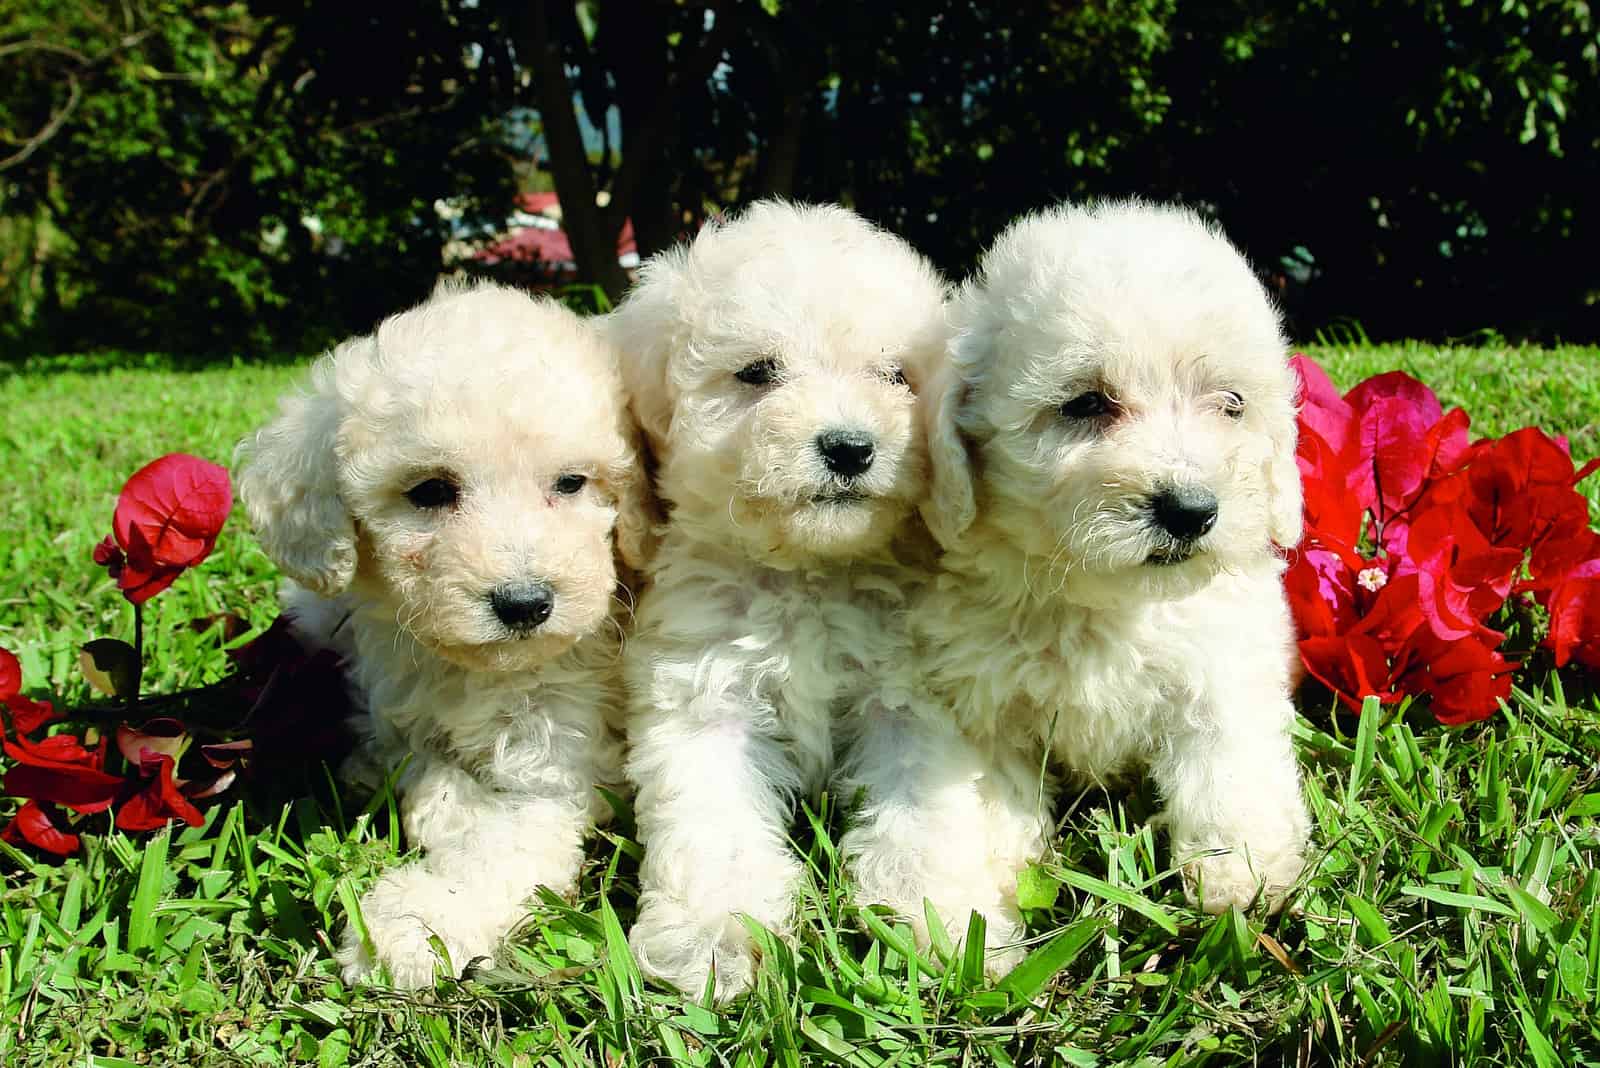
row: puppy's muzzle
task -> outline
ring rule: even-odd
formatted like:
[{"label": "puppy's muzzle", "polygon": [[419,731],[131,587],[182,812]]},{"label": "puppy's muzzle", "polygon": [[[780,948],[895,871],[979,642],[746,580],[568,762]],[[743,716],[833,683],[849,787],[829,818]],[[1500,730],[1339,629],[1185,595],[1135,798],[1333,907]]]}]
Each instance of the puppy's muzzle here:
[{"label": "puppy's muzzle", "polygon": [[876,441],[870,434],[857,430],[830,429],[817,435],[813,445],[831,476],[833,487],[812,497],[814,504],[856,504],[870,496],[854,487],[856,480],[870,470],[876,457]]},{"label": "puppy's muzzle", "polygon": [[875,456],[875,438],[861,431],[832,429],[817,435],[815,445],[825,465],[831,473],[845,481],[853,479],[867,472],[872,466]]},{"label": "puppy's muzzle", "polygon": [[544,582],[521,582],[507,584],[494,588],[489,595],[490,608],[505,627],[520,636],[530,634],[545,622],[552,614],[555,598],[554,591]]},{"label": "puppy's muzzle", "polygon": [[1196,542],[1213,528],[1218,518],[1219,506],[1215,494],[1201,485],[1177,485],[1163,488],[1149,498],[1147,506],[1153,524],[1171,540],[1171,546],[1152,555],[1149,562],[1161,564],[1182,562],[1194,554]]}]

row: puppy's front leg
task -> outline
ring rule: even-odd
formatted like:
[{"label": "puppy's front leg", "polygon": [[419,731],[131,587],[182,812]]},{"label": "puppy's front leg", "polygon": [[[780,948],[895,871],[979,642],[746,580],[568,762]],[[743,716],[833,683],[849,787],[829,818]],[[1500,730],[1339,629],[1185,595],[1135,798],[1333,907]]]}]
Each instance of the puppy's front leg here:
[{"label": "puppy's front leg", "polygon": [[371,942],[370,951],[351,925],[346,928],[338,955],[347,983],[368,976],[379,962],[386,965],[396,986],[409,989],[432,984],[438,960],[429,939],[437,937],[447,952],[446,970],[455,975],[478,958],[492,958],[500,942],[526,916],[526,902],[542,884],[563,895],[572,892],[581,863],[583,837],[589,823],[593,773],[585,752],[591,740],[580,732],[551,731],[550,738],[563,742],[511,762],[519,772],[517,781],[486,783],[450,762],[435,760],[421,766],[407,788],[402,807],[408,840],[425,854],[386,873],[362,899],[361,908]]},{"label": "puppy's front leg", "polygon": [[743,914],[780,931],[790,926],[799,863],[788,844],[787,831],[797,782],[793,764],[781,743],[737,710],[729,709],[705,717],[690,712],[643,712],[630,727],[629,773],[639,788],[636,804],[637,825],[645,847],[638,917],[629,940],[642,971],[692,996],[699,996],[714,973],[716,1000],[724,1003],[750,987],[756,962],[753,943],[739,916]]},{"label": "puppy's front leg", "polygon": [[1150,768],[1166,800],[1174,863],[1182,865],[1186,893],[1209,913],[1221,913],[1232,905],[1247,906],[1259,896],[1275,912],[1302,871],[1309,827],[1296,762],[1287,728],[1294,712],[1286,697],[1277,696],[1251,706],[1248,693],[1218,700],[1214,714],[1190,716],[1188,725],[1171,733]]},{"label": "puppy's front leg", "polygon": [[842,797],[861,791],[864,799],[840,845],[855,880],[856,898],[862,905],[884,903],[909,920],[921,948],[930,943],[924,899],[933,904],[954,945],[964,940],[973,911],[986,920],[986,970],[995,977],[1009,972],[1023,957],[1018,942],[1024,930],[1016,901],[1017,874],[1044,850],[1044,813],[1051,811],[1051,783],[1041,780],[1038,766],[1009,753],[987,754],[965,738],[946,716],[878,713],[861,717],[840,784]]}]

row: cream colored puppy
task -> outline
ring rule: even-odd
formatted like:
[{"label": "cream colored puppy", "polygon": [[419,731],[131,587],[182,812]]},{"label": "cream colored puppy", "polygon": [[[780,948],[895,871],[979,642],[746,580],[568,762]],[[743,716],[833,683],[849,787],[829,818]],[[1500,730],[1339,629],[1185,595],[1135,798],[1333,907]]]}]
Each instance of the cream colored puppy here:
[{"label": "cream colored puppy", "polygon": [[488,955],[524,915],[524,903],[539,885],[569,893],[578,875],[584,831],[606,809],[594,786],[620,779],[620,609],[613,546],[627,565],[641,565],[650,525],[647,491],[612,352],[588,325],[560,305],[496,285],[443,287],[421,306],[385,320],[373,334],[345,342],[314,367],[310,391],[285,398],[280,416],[241,446],[240,493],[266,551],[301,587],[285,597],[303,629],[342,648],[370,718],[365,744],[346,767],[347,777],[376,765],[380,774],[410,758],[397,784],[407,840],[424,855],[385,874],[361,902],[370,946],[348,925],[339,957],[348,981],[364,977],[381,961],[402,988],[431,984],[436,963],[429,936],[441,939],[453,973]]},{"label": "cream colored puppy", "polygon": [[943,284],[926,262],[903,242],[844,209],[765,202],[652,260],[608,325],[622,352],[629,393],[659,463],[658,487],[671,515],[625,656],[631,692],[629,775],[638,789],[636,812],[644,845],[640,910],[629,940],[645,973],[698,996],[713,974],[719,1001],[747,988],[756,962],[741,913],[782,931],[790,922],[800,864],[787,840],[797,798],[815,794],[836,777],[840,753],[856,723],[904,711],[911,679],[906,607],[905,533],[926,490],[926,459],[915,399],[944,350]]},{"label": "cream colored puppy", "polygon": [[1102,782],[1148,771],[1164,798],[1172,855],[1193,897],[1213,913],[1263,897],[1274,908],[1300,873],[1308,828],[1289,731],[1292,628],[1280,582],[1282,551],[1301,537],[1301,495],[1295,460],[1295,385],[1277,315],[1245,261],[1220,232],[1184,209],[1131,202],[1053,209],[1019,220],[1000,236],[956,301],[952,365],[940,387],[929,438],[934,488],[924,513],[944,548],[943,575],[913,613],[923,673],[934,696],[985,755],[983,834],[957,841],[931,817],[912,822],[901,840],[910,851],[965,851],[967,879],[988,871],[1010,897],[1016,871],[1041,852],[1054,797],[1051,763],[1079,782]]}]

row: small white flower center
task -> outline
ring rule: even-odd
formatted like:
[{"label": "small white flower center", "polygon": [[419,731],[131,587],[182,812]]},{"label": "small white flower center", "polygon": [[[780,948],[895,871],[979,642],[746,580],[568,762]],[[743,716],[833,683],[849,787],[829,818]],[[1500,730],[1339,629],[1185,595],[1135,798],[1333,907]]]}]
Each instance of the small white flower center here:
[{"label": "small white flower center", "polygon": [[1357,576],[1357,583],[1370,592],[1377,592],[1387,584],[1387,576],[1385,571],[1378,567],[1370,567],[1360,571]]}]

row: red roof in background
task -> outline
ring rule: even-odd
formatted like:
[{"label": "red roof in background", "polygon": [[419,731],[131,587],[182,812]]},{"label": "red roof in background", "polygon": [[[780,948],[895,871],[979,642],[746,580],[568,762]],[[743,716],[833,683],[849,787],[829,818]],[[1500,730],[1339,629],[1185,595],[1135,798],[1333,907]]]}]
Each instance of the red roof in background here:
[{"label": "red roof in background", "polygon": [[[575,259],[567,234],[561,229],[530,226],[521,229],[485,247],[474,254],[473,259],[490,266],[505,261],[520,263],[544,263],[559,271],[576,271]],[[558,204],[555,193],[530,193],[516,196],[516,205],[521,210],[541,214],[549,207]],[[618,241],[618,257],[637,252],[633,227],[630,219],[625,220]]]},{"label": "red roof in background", "polygon": [[557,194],[553,192],[518,193],[514,199],[516,207],[527,212],[542,214],[554,208],[559,208],[559,202]]}]

